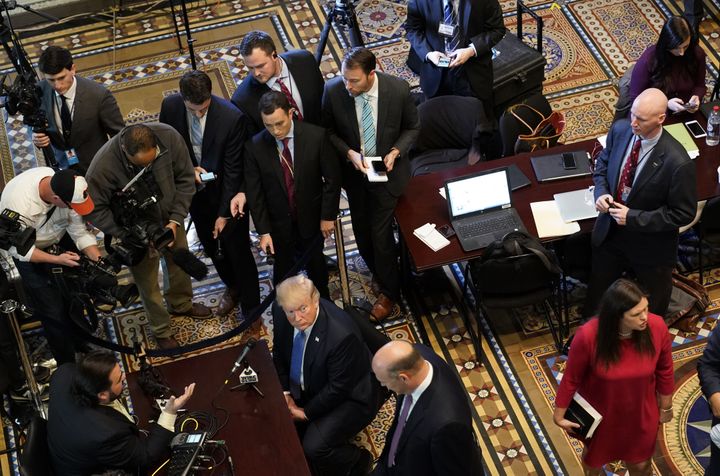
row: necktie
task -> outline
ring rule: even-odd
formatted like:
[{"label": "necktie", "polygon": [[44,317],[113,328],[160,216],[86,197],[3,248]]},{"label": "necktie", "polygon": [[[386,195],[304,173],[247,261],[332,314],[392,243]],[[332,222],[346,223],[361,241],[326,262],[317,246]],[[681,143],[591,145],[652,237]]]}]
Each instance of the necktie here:
[{"label": "necktie", "polygon": [[67,99],[64,95],[60,95],[61,100],[60,119],[61,117],[63,135],[65,140],[68,141],[70,137],[72,125],[72,119],[70,111],[67,103]]},{"label": "necktie", "polygon": [[305,331],[299,331],[294,337],[291,357],[289,381],[291,394],[294,400],[300,399],[301,395],[301,381],[302,363],[305,340]]},{"label": "necktie", "polygon": [[376,133],[372,113],[372,108],[370,104],[370,97],[366,94],[362,94],[361,97],[363,101],[362,110],[362,125],[361,123],[364,149],[363,153],[366,156],[375,156],[376,152]]},{"label": "necktie", "polygon": [[282,93],[286,96],[290,104],[294,109],[296,114],[296,118],[302,121],[303,117],[297,104],[290,91],[284,83],[281,78],[278,78],[277,82],[280,88]]},{"label": "necktie", "polygon": [[451,25],[455,26],[452,38],[445,38],[445,45],[446,53],[449,54],[455,51],[459,47],[460,41],[460,29],[454,9],[452,4],[452,0],[444,0],[444,23],[447,25]]},{"label": "necktie", "polygon": [[623,169],[617,186],[615,200],[622,202],[622,194],[625,187],[632,187],[633,182],[638,164],[639,155],[641,144],[641,140],[637,137]]},{"label": "necktie", "polygon": [[203,135],[200,120],[195,114],[191,114],[191,142],[193,149],[194,154],[198,165],[199,166],[201,162],[202,146],[202,139]]},{"label": "necktie", "polygon": [[294,216],[296,212],[295,207],[294,184],[293,161],[289,146],[289,138],[282,139],[283,149],[281,153],[282,158],[281,163],[286,189],[288,196],[288,201],[291,212]]},{"label": "necktie", "polygon": [[394,433],[393,434],[388,455],[388,466],[391,467],[395,465],[395,458],[400,437],[401,437],[409,412],[409,410],[413,403],[412,395],[409,394],[404,397],[401,410]]}]

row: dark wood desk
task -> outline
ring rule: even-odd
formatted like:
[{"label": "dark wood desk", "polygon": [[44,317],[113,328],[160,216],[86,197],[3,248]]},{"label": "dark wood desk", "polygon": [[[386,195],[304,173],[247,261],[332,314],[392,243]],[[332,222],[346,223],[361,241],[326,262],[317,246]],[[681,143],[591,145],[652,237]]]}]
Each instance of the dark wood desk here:
[{"label": "dark wood desk", "polygon": [[[230,391],[230,387],[238,383],[237,377],[233,379],[216,400],[216,405],[229,411],[229,423],[213,438],[225,440],[234,463],[236,475],[246,474],[256,476],[309,476],[310,474],[294,425],[291,419],[266,341],[261,340],[248,355],[248,361],[259,377],[258,388],[265,394],[264,398],[253,391]],[[159,368],[169,384],[178,392],[186,385],[196,381],[195,391],[187,407],[188,411],[203,411],[212,412],[211,401],[241,351],[242,346],[238,346],[163,365]],[[156,415],[137,383],[137,372],[127,376],[128,385],[132,398],[135,413],[140,419],[142,428],[149,419],[154,419]],[[225,414],[220,410],[216,415],[222,424]]]}]

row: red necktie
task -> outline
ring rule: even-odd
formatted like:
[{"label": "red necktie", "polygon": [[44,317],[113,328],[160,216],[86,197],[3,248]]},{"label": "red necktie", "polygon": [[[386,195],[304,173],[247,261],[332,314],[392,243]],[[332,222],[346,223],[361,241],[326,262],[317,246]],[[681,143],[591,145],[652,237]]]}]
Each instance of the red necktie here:
[{"label": "red necktie", "polygon": [[622,202],[622,193],[625,187],[632,187],[633,182],[638,164],[639,154],[641,146],[641,140],[637,137],[627,160],[621,174],[616,191],[615,200]]},{"label": "red necktie", "polygon": [[302,113],[301,113],[299,108],[290,91],[280,78],[278,78],[277,82],[280,87],[281,91],[287,98],[291,106],[295,111],[297,119],[302,121],[303,119]]},{"label": "red necktie", "polygon": [[282,141],[283,146],[281,164],[283,172],[285,184],[288,196],[288,201],[291,212],[294,217],[296,212],[295,205],[295,196],[293,168],[293,161],[291,153],[289,149],[289,139],[285,137]]}]

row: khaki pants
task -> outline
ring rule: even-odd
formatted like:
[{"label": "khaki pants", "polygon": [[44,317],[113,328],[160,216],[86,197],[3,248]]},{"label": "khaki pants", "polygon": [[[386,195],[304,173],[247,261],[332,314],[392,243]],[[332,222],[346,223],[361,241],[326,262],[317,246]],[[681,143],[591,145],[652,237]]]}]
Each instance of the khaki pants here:
[{"label": "khaki pants", "polygon": [[[170,325],[170,312],[178,314],[186,313],[191,309],[193,293],[190,277],[173,262],[170,251],[167,247],[161,253],[151,248],[139,264],[130,268],[134,280],[136,284],[152,331],[155,337],[169,337],[173,335]],[[183,225],[178,225],[173,247],[188,248],[186,233]],[[161,254],[164,259],[164,271],[163,294],[161,295],[158,280],[158,270]],[[163,303],[163,295],[167,304],[167,309]]]}]

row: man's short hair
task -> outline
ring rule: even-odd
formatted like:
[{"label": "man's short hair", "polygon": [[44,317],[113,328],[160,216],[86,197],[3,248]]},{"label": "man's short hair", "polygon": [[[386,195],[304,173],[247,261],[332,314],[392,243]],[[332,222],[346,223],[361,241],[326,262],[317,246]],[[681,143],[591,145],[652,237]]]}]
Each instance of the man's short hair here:
[{"label": "man's short hair", "polygon": [[212,84],[211,79],[205,72],[194,70],[185,73],[181,78],[179,82],[180,92],[184,100],[188,101],[193,104],[199,105],[211,98]]},{"label": "man's short hair", "polygon": [[41,72],[52,75],[60,73],[64,69],[70,70],[73,65],[73,59],[69,50],[58,46],[50,46],[44,50],[39,58],[38,65]]},{"label": "man's short hair", "polygon": [[247,56],[251,55],[254,49],[258,48],[265,52],[268,56],[277,51],[273,40],[266,32],[255,30],[246,34],[242,40],[239,48],[241,56]]},{"label": "man's short hair", "polygon": [[410,352],[406,355],[388,365],[387,370],[391,377],[394,378],[401,372],[409,372],[414,373],[419,370],[424,359],[415,346],[411,346]]},{"label": "man's short hair", "polygon": [[312,281],[302,273],[297,275],[290,277],[281,282],[276,288],[276,299],[278,304],[284,309],[292,309],[296,308],[305,302],[309,296],[313,302],[319,299],[319,292]]},{"label": "man's short hair", "polygon": [[121,146],[125,152],[127,154],[131,157],[136,155],[137,153],[157,147],[157,139],[152,130],[147,126],[143,124],[136,124],[127,127],[121,132],[120,136]]},{"label": "man's short hair", "polygon": [[111,388],[110,374],[118,363],[115,355],[111,352],[103,350],[94,350],[79,358],[76,365],[76,373],[71,384],[71,392],[78,404],[87,407],[98,405],[99,401],[98,394]]},{"label": "man's short hair", "polygon": [[364,47],[356,47],[347,51],[343,59],[343,64],[346,69],[350,69],[361,68],[366,75],[376,69],[377,59],[372,51]]},{"label": "man's short hair", "polygon": [[292,107],[287,97],[282,92],[276,91],[271,91],[266,93],[260,98],[259,105],[259,111],[261,114],[268,115],[273,114],[277,109],[281,109],[287,113],[289,112]]}]

